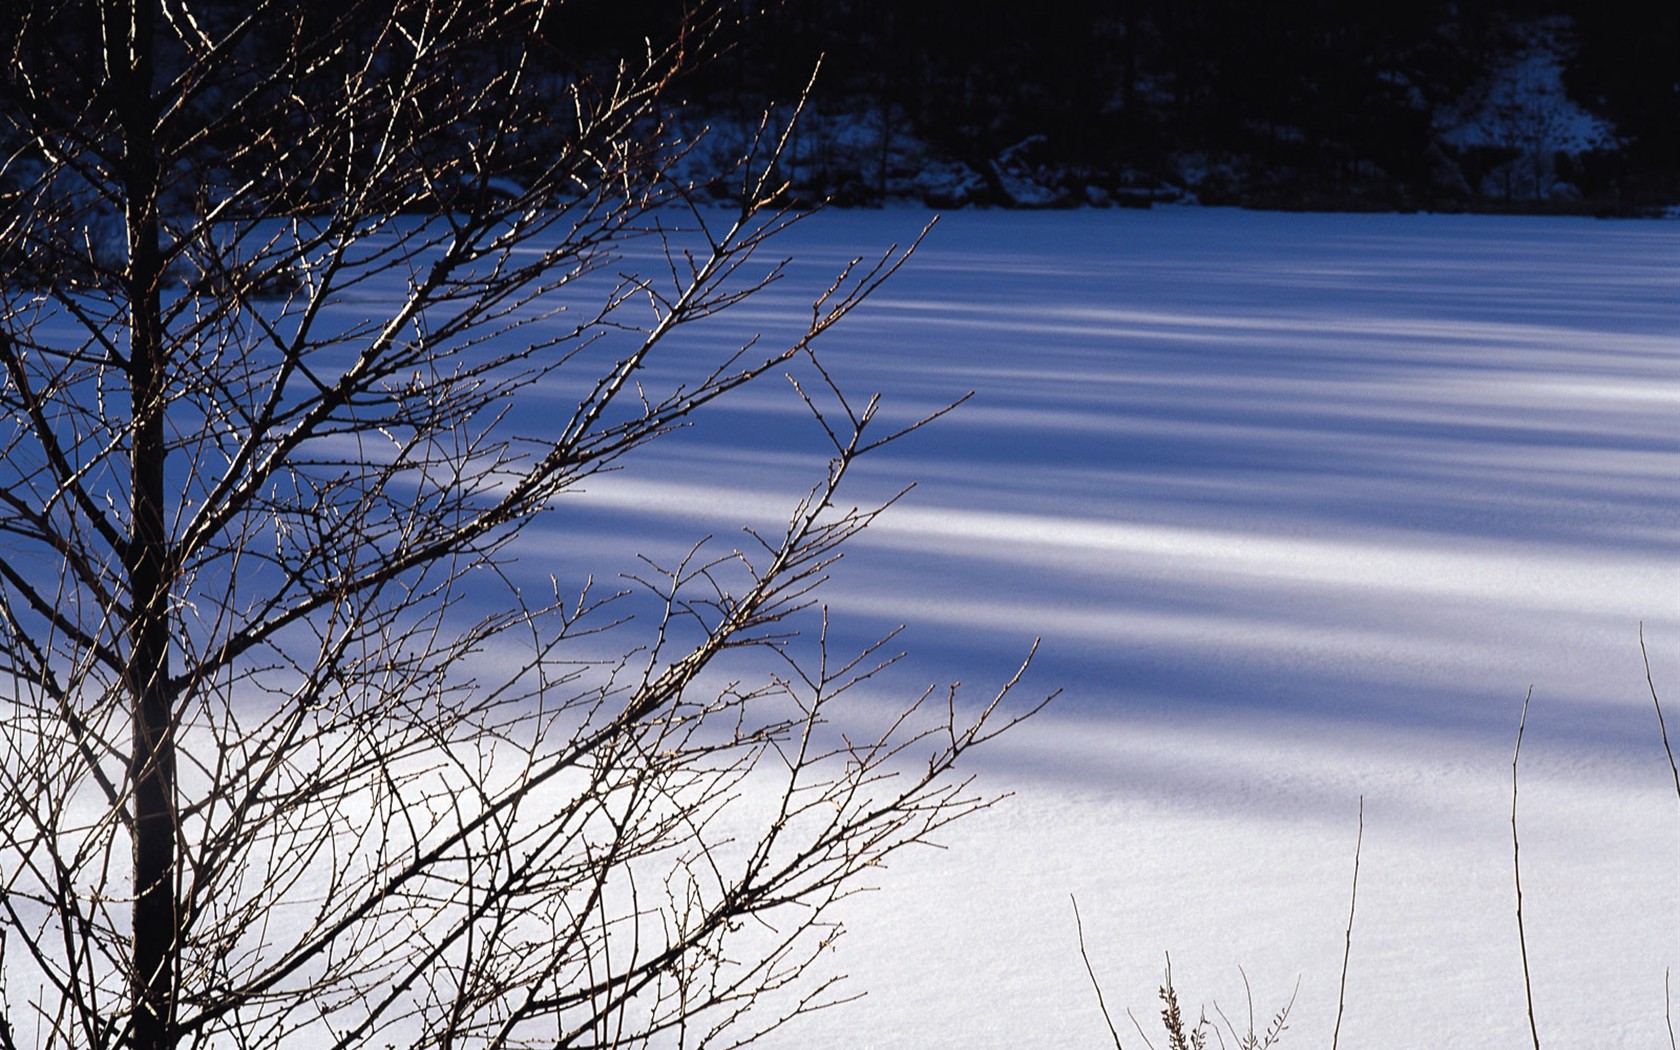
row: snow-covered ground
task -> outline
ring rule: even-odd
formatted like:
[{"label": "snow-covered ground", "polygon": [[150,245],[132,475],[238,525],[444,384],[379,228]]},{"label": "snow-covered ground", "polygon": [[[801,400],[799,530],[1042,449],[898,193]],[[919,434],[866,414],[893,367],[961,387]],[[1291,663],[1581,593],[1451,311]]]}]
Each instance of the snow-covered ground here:
[{"label": "snow-covered ground", "polygon": [[[1014,796],[879,874],[882,892],[855,899],[834,964],[866,998],[788,1026],[770,1045],[1001,1048],[1111,1045],[1079,953],[1070,898],[1078,898],[1088,949],[1127,1048],[1145,1045],[1122,1012],[1130,1007],[1160,1047],[1155,990],[1166,951],[1187,1010],[1215,1001],[1242,1027],[1246,971],[1260,1025],[1301,984],[1283,1046],[1328,1046],[1335,1018],[1361,797],[1365,827],[1340,1046],[1511,1047],[1529,1042],[1512,886],[1511,758],[1520,710],[1532,685],[1518,796],[1525,917],[1540,1037],[1548,1047],[1666,1047],[1665,973],[1680,966],[1680,807],[1639,656],[1640,621],[1674,741],[1680,745],[1680,224],[1467,216],[1317,216],[1164,208],[1153,212],[961,213],[945,217],[907,269],[827,343],[841,382],[884,393],[887,414],[906,419],[974,389],[969,405],[874,459],[853,495],[867,502],[912,479],[920,486],[855,545],[825,595],[851,641],[906,622],[903,688],[958,677],[979,698],[1043,635],[1030,685],[1065,696],[976,761],[983,787]],[[812,482],[821,459],[789,391],[749,388],[590,493],[567,518],[573,550],[596,552],[583,533],[657,548],[774,517]],[[792,278],[728,316],[726,325],[775,329],[839,261],[915,235],[926,213],[890,210],[822,214],[789,237]],[[1680,1013],[1680,972],[1666,1001]]]}]

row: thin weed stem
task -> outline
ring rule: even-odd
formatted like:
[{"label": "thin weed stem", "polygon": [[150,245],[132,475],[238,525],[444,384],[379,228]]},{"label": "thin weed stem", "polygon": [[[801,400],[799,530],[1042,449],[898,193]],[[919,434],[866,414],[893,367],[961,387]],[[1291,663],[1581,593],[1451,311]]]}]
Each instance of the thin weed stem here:
[{"label": "thin weed stem", "polygon": [[1646,678],[1657,716],[1661,738],[1674,778],[1677,797],[1680,797],[1680,766],[1676,765],[1674,753],[1669,740],[1662,710],[1652,675],[1648,653],[1643,635],[1643,622],[1639,626],[1639,640]]},{"label": "thin weed stem", "polygon": [[1352,935],[1357,902],[1357,890],[1360,860],[1362,851],[1363,821],[1363,795],[1359,799],[1358,826],[1350,899],[1350,906],[1345,938],[1344,957],[1341,969],[1337,1012],[1332,1039],[1332,1050],[1337,1050],[1339,1043],[1339,1034],[1345,1007],[1345,991],[1351,953]]},{"label": "thin weed stem", "polygon": [[1532,695],[1532,685],[1525,696],[1521,713],[1512,762],[1511,818],[1513,854],[1513,873],[1516,901],[1516,916],[1519,947],[1522,961],[1524,986],[1527,1003],[1527,1013],[1534,1050],[1541,1050],[1535,1014],[1533,990],[1529,964],[1523,915],[1523,900],[1520,873],[1520,851],[1517,818],[1518,770],[1522,740],[1526,723],[1526,716]]},{"label": "thin weed stem", "polygon": [[1105,1002],[1100,984],[1088,955],[1083,934],[1082,922],[1078,910],[1076,897],[1070,894],[1076,923],[1076,930],[1080,952],[1097,998],[1098,1006],[1109,1029],[1116,1050],[1123,1050],[1117,1031]]},{"label": "thin weed stem", "polygon": [[1670,990],[1670,971],[1665,968],[1664,994],[1665,1002],[1665,1014],[1671,1050],[1680,1050],[1680,1045],[1677,1045],[1673,1014],[1672,997]]}]

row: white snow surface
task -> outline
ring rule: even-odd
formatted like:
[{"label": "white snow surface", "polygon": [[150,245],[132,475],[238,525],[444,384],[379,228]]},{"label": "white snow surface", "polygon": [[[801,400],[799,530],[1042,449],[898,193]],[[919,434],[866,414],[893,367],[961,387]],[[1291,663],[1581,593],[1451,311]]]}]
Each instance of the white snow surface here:
[{"label": "white snow surface", "polygon": [[[1125,1009],[1162,1045],[1155,994],[1166,952],[1187,1012],[1215,1004],[1245,1028],[1244,972],[1260,1027],[1300,987],[1281,1046],[1329,1046],[1334,1029],[1362,799],[1363,841],[1339,1046],[1400,1048],[1521,1046],[1530,1042],[1513,891],[1511,774],[1518,718],[1531,685],[1517,807],[1524,911],[1538,1031],[1546,1047],[1666,1047],[1665,1002],[1679,1013],[1680,893],[1680,804],[1640,658],[1640,623],[1675,743],[1680,726],[1680,223],[1519,217],[1286,215],[1203,209],[946,215],[905,270],[823,345],[842,385],[883,394],[883,416],[905,422],[973,389],[970,403],[869,461],[852,496],[862,503],[919,484],[853,547],[825,591],[842,644],[906,623],[908,656],[881,690],[961,678],[970,701],[983,700],[1042,635],[1028,687],[1065,692],[1047,711],[974,757],[981,788],[1013,796],[877,873],[879,892],[852,899],[831,964],[863,998],[788,1025],[769,1047],[1098,1047],[1112,1045],[1081,958],[1070,898],[1077,898],[1090,957],[1126,1048],[1144,1046]],[[621,547],[665,553],[783,515],[821,472],[820,444],[791,389],[750,387],[570,504],[551,557],[593,559]],[[893,209],[820,214],[792,233],[790,278],[723,318],[719,338],[798,321],[836,264],[913,237],[929,214]]]}]

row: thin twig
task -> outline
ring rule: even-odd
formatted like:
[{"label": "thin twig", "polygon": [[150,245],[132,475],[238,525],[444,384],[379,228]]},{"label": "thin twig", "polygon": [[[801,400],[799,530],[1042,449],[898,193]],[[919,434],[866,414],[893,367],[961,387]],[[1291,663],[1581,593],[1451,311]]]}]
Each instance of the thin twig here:
[{"label": "thin twig", "polygon": [[1127,1014],[1148,1050],[1155,1050],[1154,1045],[1149,1039],[1143,1027],[1136,1017],[1132,1010],[1128,1006]]},{"label": "thin twig", "polygon": [[1108,1027],[1116,1050],[1123,1050],[1117,1031],[1105,1002],[1101,988],[1086,949],[1083,933],[1082,924],[1078,910],[1076,898],[1070,893],[1076,924],[1076,930],[1080,952],[1097,997],[1099,1008]]},{"label": "thin twig", "polygon": [[1680,1050],[1680,1045],[1677,1045],[1672,1006],[1672,998],[1670,990],[1670,971],[1665,967],[1665,980],[1664,984],[1665,998],[1665,1014],[1671,1050]]},{"label": "thin twig", "polygon": [[1532,685],[1525,696],[1513,756],[1512,768],[1511,819],[1513,850],[1513,872],[1516,900],[1516,917],[1525,991],[1527,1002],[1527,1013],[1534,1050],[1541,1050],[1535,1015],[1532,983],[1528,957],[1522,907],[1522,890],[1520,878],[1520,851],[1517,829],[1517,805],[1518,763],[1528,707],[1532,696]]},{"label": "thin twig", "polygon": [[1639,641],[1649,690],[1656,711],[1662,742],[1670,764],[1675,783],[1677,797],[1680,797],[1680,767],[1677,767],[1675,757],[1667,733],[1662,710],[1651,671],[1648,653],[1643,636],[1643,626],[1642,621],[1639,626]]},{"label": "thin twig", "polygon": [[1345,1006],[1345,990],[1351,952],[1352,934],[1357,901],[1357,887],[1363,835],[1363,795],[1359,800],[1358,828],[1350,898],[1350,906],[1344,950],[1344,958],[1341,970],[1337,1012],[1332,1039],[1332,1050],[1337,1050],[1339,1039],[1339,1033]]},{"label": "thin twig", "polygon": [[[1676,766],[1675,756],[1667,734],[1663,713],[1651,670],[1648,652],[1643,635],[1643,622],[1639,626],[1639,641],[1646,679],[1658,720],[1660,735],[1674,778],[1677,797],[1680,797],[1680,767]],[[1680,1050],[1680,1044],[1677,1044],[1670,987],[1670,971],[1665,968],[1664,994],[1665,1006],[1665,1017],[1671,1050]]]}]

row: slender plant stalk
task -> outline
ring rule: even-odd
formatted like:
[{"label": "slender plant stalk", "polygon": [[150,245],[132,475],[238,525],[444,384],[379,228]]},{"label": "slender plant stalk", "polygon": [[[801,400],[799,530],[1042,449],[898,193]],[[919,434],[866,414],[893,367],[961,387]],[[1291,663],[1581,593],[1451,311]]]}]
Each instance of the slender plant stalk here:
[{"label": "slender plant stalk", "polygon": [[1109,1011],[1104,1000],[1103,994],[1085,945],[1082,923],[1078,910],[1076,897],[1070,894],[1076,925],[1076,931],[1080,952],[1097,998],[1098,1006],[1109,1029],[1116,1050],[1123,1050],[1118,1034]]},{"label": "slender plant stalk", "polygon": [[1363,821],[1363,795],[1359,800],[1358,827],[1350,900],[1349,916],[1346,928],[1343,965],[1341,969],[1337,1013],[1332,1039],[1332,1050],[1336,1050],[1339,1044],[1339,1033],[1345,1007],[1345,990],[1351,952],[1352,935],[1357,901],[1357,889],[1360,859],[1362,851]]},{"label": "slender plant stalk", "polygon": [[1511,817],[1513,852],[1513,873],[1516,901],[1516,918],[1529,1025],[1534,1049],[1541,1050],[1535,1015],[1533,992],[1523,917],[1523,905],[1520,872],[1520,849],[1517,826],[1517,807],[1518,765],[1527,712],[1532,695],[1532,685],[1524,699],[1513,756],[1512,768]]},{"label": "slender plant stalk", "polygon": [[1651,671],[1648,653],[1643,635],[1643,623],[1639,627],[1639,640],[1647,682],[1656,712],[1662,741],[1673,775],[1677,797],[1680,797],[1680,766],[1676,765],[1674,753],[1667,734],[1665,721]]},{"label": "slender plant stalk", "polygon": [[1671,1050],[1677,1050],[1676,1033],[1673,1020],[1672,999],[1670,989],[1670,971],[1665,969],[1664,995],[1665,1001],[1665,1015]]},{"label": "slender plant stalk", "polygon": [[[1680,797],[1680,768],[1676,764],[1674,753],[1667,734],[1663,713],[1651,670],[1648,652],[1643,634],[1643,623],[1639,627],[1639,642],[1648,686],[1657,717],[1662,741],[1675,783],[1677,797]],[[1664,994],[1665,1006],[1665,1018],[1671,1050],[1680,1050],[1680,1043],[1677,1043],[1670,986],[1670,972],[1665,968]]]}]

